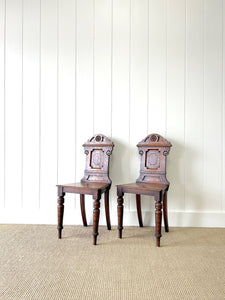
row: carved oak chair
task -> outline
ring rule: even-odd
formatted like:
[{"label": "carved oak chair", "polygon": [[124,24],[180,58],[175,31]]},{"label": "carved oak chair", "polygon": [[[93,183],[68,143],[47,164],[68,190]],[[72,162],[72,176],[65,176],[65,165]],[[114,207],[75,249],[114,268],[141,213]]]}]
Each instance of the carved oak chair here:
[{"label": "carved oak chair", "polygon": [[105,136],[101,134],[97,134],[91,138],[83,145],[86,156],[86,165],[84,173],[84,176],[79,183],[57,185],[58,189],[58,238],[61,239],[61,237],[63,226],[64,200],[65,193],[75,193],[80,194],[80,202],[83,225],[87,226],[86,216],[85,209],[85,195],[92,195],[94,201],[93,206],[93,244],[96,245],[97,241],[99,219],[100,209],[100,202],[101,196],[104,192],[105,208],[107,226],[108,230],[111,230],[110,218],[109,209],[109,192],[111,185],[111,181],[109,177],[109,159],[113,149],[114,145],[112,141]]},{"label": "carved oak chair", "polygon": [[169,183],[166,177],[166,157],[169,153],[171,145],[167,140],[158,134],[150,134],[137,145],[141,157],[140,168],[140,174],[135,183],[117,185],[118,207],[117,205],[118,217],[118,224],[119,238],[122,238],[123,220],[123,199],[124,193],[136,194],[136,202],[138,219],[140,228],[144,226],[143,225],[141,210],[141,195],[147,195],[154,196],[155,200],[155,227],[156,245],[160,247],[162,211],[162,201],[163,203],[163,211],[165,230],[167,233],[169,230],[167,212],[167,192],[169,188]]}]

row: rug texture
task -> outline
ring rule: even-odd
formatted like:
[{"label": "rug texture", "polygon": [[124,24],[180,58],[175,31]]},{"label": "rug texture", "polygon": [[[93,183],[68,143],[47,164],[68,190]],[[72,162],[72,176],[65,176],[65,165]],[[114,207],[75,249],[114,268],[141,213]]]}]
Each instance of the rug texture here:
[{"label": "rug texture", "polygon": [[70,226],[65,226],[63,230],[63,238],[58,241],[56,226],[42,225],[0,225],[0,299],[63,299],[67,300],[72,299],[132,300],[157,299],[215,299],[220,300],[225,299],[225,229],[199,228],[171,228],[169,233],[162,232],[161,247],[155,247],[154,227],[125,227],[123,231],[123,238],[119,240],[116,226],[110,232],[103,226],[99,227],[98,246],[92,246],[92,227]]}]

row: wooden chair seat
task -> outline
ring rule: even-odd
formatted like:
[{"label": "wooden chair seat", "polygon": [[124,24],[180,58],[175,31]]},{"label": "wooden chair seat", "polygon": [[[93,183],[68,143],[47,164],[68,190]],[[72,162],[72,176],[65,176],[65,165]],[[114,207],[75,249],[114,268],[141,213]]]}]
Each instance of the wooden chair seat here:
[{"label": "wooden chair seat", "polygon": [[150,195],[148,194],[152,192],[152,196],[155,191],[165,191],[168,187],[168,185],[167,184],[153,183],[144,183],[134,182],[136,183],[131,183],[119,185],[117,185],[117,188],[123,188],[124,193],[131,193],[140,192],[140,194],[145,195]]},{"label": "wooden chair seat", "polygon": [[118,216],[118,222],[119,238],[122,238],[123,222],[123,197],[125,193],[136,194],[136,202],[138,219],[140,228],[143,224],[141,210],[141,195],[145,195],[154,196],[155,202],[155,227],[156,245],[160,247],[161,230],[162,208],[163,206],[163,211],[165,230],[167,232],[169,231],[167,211],[167,192],[169,188],[169,183],[166,177],[166,157],[169,153],[170,147],[172,146],[168,141],[158,134],[149,135],[137,145],[139,149],[139,154],[141,155],[140,174],[136,182],[135,183],[121,184],[117,185],[118,207],[117,206]]},{"label": "wooden chair seat", "polygon": [[84,172],[84,176],[80,182],[75,183],[63,184],[57,185],[58,189],[58,238],[61,239],[63,226],[64,200],[65,193],[73,193],[80,194],[80,204],[83,223],[84,226],[87,226],[87,223],[85,209],[85,195],[92,195],[94,201],[93,206],[93,244],[96,245],[97,241],[98,229],[100,210],[100,202],[101,196],[104,192],[105,208],[107,227],[109,231],[111,229],[109,209],[109,191],[111,187],[111,181],[109,177],[109,158],[112,152],[114,145],[108,138],[101,134],[97,134],[90,139],[83,145],[85,150],[86,158],[86,167]]}]

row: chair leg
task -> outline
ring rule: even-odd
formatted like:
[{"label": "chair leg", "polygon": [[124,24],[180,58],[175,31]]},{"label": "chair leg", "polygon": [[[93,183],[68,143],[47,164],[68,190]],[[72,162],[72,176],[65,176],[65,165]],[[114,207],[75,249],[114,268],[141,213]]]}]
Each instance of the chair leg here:
[{"label": "chair leg", "polygon": [[169,232],[168,220],[167,205],[167,191],[165,191],[163,197],[163,213],[164,221],[165,231],[168,232]]},{"label": "chair leg", "polygon": [[111,230],[110,214],[109,211],[109,190],[107,190],[104,194],[105,206],[105,210],[106,218],[107,226],[108,230]]},{"label": "chair leg", "polygon": [[122,238],[123,222],[123,195],[119,195],[121,196],[118,196],[117,203],[118,203],[117,207],[118,217],[118,224],[119,238]]},{"label": "chair leg", "polygon": [[162,214],[162,192],[160,191],[155,194],[155,227],[156,245],[158,247],[160,247],[161,230]]},{"label": "chair leg", "polygon": [[94,201],[93,208],[93,245],[96,245],[97,243],[97,237],[99,233],[98,232],[99,219],[100,211],[100,198],[99,196],[95,197],[93,196]]},{"label": "chair leg", "polygon": [[85,209],[85,196],[84,194],[80,194],[80,203],[82,218],[83,222],[83,226],[87,226],[86,216]]},{"label": "chair leg", "polygon": [[63,222],[64,206],[64,196],[63,194],[58,197],[58,227],[57,225],[58,232],[58,238],[61,239],[62,232],[63,226]]},{"label": "chair leg", "polygon": [[136,194],[136,200],[137,212],[139,224],[140,227],[143,227],[142,215],[141,210],[141,198],[139,194]]}]

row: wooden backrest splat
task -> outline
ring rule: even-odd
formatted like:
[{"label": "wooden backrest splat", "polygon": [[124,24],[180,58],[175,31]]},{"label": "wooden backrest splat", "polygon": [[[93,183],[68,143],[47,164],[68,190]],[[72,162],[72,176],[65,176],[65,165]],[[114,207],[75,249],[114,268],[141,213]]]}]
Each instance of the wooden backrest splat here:
[{"label": "wooden backrest splat", "polygon": [[169,153],[171,145],[171,143],[164,138],[158,134],[151,134],[147,136],[147,137],[137,144],[138,149],[141,156],[140,169],[140,174],[136,182],[157,183],[162,183],[169,184],[169,183],[166,177],[166,157]]},{"label": "wooden backrest splat", "polygon": [[111,183],[109,176],[109,159],[113,149],[114,145],[112,141],[102,134],[97,134],[92,137],[85,143],[83,144],[84,150],[85,155],[86,153],[86,164],[84,173],[84,177],[81,180],[81,182],[100,182]]}]

